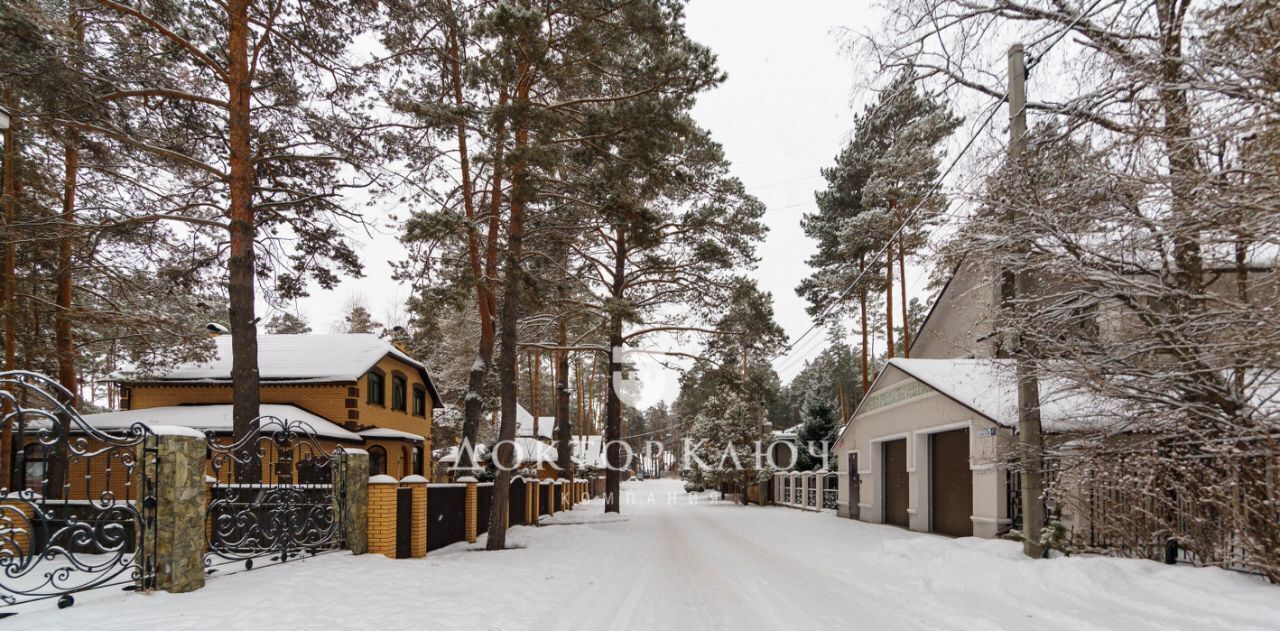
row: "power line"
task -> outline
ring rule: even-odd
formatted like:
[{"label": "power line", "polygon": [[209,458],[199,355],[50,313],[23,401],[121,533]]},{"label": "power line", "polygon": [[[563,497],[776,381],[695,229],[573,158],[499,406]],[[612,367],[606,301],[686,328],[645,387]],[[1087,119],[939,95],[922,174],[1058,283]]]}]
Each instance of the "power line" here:
[{"label": "power line", "polygon": [[[941,186],[941,182],[950,174],[976,142],[980,134],[984,131],[1007,98],[1007,92],[993,106],[984,120],[975,130],[956,157],[931,185],[922,198],[903,220],[897,228],[884,242],[881,248],[871,257],[873,262],[885,255],[891,242],[902,233],[913,218],[923,209],[925,204]],[[865,266],[844,291],[814,318],[814,323],[794,342],[789,344],[768,360],[771,364],[780,357],[788,353],[817,328],[825,326],[824,320],[836,306],[843,302],[860,283],[871,267]]]},{"label": "power line", "polygon": [[[890,243],[899,236],[908,224],[940,187],[942,182],[952,171],[967,152],[972,148],[978,137],[992,121],[1001,104],[1009,100],[1007,87],[1000,99],[994,104],[984,120],[975,130],[956,157],[930,187],[922,198],[888,239],[886,239],[882,247],[872,258],[873,263],[886,253]],[[799,343],[817,328],[825,326],[824,319],[839,304],[845,300],[866,274],[870,267],[864,267],[854,279],[851,284],[814,319],[814,323],[794,342],[788,344],[769,360],[771,364],[779,358],[795,349]],[[1069,24],[1059,31],[1057,35],[1039,54],[1035,55],[1033,65],[1046,55],[1090,12],[1103,0],[1095,0],[1090,6],[1082,10]],[[949,212],[951,203],[943,213]]]}]

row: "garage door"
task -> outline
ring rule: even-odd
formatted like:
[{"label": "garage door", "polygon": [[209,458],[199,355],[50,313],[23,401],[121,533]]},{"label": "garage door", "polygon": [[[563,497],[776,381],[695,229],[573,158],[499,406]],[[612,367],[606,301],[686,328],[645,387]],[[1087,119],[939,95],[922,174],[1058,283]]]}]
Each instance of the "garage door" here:
[{"label": "garage door", "polygon": [[906,527],[909,523],[908,518],[908,474],[906,468],[906,439],[883,442],[884,483],[884,503],[885,523]]},{"label": "garage door", "polygon": [[972,522],[973,480],[969,465],[969,429],[930,434],[930,483],[931,529],[936,532],[954,536],[971,536],[973,532]]}]

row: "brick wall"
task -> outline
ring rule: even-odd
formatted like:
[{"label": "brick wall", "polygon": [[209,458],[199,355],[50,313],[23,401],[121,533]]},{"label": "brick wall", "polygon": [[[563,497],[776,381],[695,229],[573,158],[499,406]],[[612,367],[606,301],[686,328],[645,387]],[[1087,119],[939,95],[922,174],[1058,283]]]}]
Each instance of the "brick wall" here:
[{"label": "brick wall", "polygon": [[370,478],[368,504],[368,553],[382,554],[389,558],[395,558],[396,548],[396,509],[398,481],[388,476],[375,476]]},{"label": "brick wall", "polygon": [[[348,419],[346,399],[348,384],[297,385],[277,386],[265,384],[260,387],[261,402],[271,404],[290,404],[298,406],[341,425]],[[149,408],[190,404],[232,404],[232,390],[230,385],[137,385],[132,387],[130,409],[139,410]]]}]

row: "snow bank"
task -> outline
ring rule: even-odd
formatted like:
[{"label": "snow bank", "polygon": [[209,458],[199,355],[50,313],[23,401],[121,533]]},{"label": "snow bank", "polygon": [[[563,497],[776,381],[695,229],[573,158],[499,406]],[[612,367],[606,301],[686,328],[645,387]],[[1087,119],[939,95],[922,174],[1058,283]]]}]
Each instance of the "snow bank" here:
[{"label": "snow bank", "polygon": [[213,575],[203,589],[185,594],[156,593],[145,596],[109,588],[76,595],[77,605],[60,611],[52,600],[32,604],[16,618],[17,628],[118,630],[235,628],[290,629],[315,627],[405,629],[425,611],[442,612],[445,627],[511,631],[559,629],[651,630],[656,629],[962,629],[1057,630],[1280,629],[1280,589],[1254,577],[1213,569],[1168,566],[1146,561],[1090,557],[1032,560],[1022,556],[1016,543],[968,538],[952,539],[785,508],[745,507],[684,494],[677,480],[623,484],[622,515],[606,515],[598,498],[542,522],[573,527],[513,527],[508,534],[508,551],[484,552],[485,538],[436,550],[423,559],[393,560],[377,555],[329,554],[228,576]]}]

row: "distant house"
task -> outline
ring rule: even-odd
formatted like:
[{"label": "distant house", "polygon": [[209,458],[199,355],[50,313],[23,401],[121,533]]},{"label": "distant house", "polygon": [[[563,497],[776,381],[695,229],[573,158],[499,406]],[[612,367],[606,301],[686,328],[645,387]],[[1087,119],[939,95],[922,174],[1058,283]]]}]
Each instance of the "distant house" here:
[{"label": "distant house", "polygon": [[[555,422],[554,417],[542,417],[535,419],[531,413],[518,403],[516,409],[516,420],[515,455],[518,463],[516,468],[528,475],[535,475],[540,479],[556,479],[559,475],[554,465],[558,460],[558,451],[552,443],[553,429]],[[436,459],[439,466],[435,476],[438,480],[445,481],[454,477],[455,469],[460,453],[460,446],[451,446]],[[491,446],[484,444],[475,445],[474,454],[477,460],[488,456]]]},{"label": "distant house", "polygon": [[[1011,361],[995,359],[994,318],[998,304],[991,271],[982,263],[969,261],[959,266],[941,293],[910,348],[910,358],[892,358],[876,378],[836,440],[835,453],[840,465],[837,511],[842,516],[950,535],[993,537],[1009,529],[1017,515],[1019,502],[1017,482],[1004,465],[1016,439],[1016,385]],[[1069,430],[1074,423],[1089,422],[1086,403],[1077,397],[1055,396],[1053,383],[1042,383],[1042,418],[1046,433]]]},{"label": "distant house", "polygon": [[[1017,398],[1014,360],[997,359],[996,319],[999,314],[999,275],[988,261],[963,261],[947,282],[910,347],[910,358],[889,359],[839,435],[834,449],[840,464],[838,511],[842,516],[956,536],[995,537],[1019,523],[1022,502],[1017,475],[1006,466],[1016,452]],[[1046,443],[1066,443],[1077,430],[1095,429],[1103,422],[1121,432],[1123,421],[1106,409],[1115,403],[1077,394],[1064,383],[1040,378],[1041,420]],[[1088,518],[1078,506],[1060,504],[1064,525],[1078,532],[1089,528]],[[1273,262],[1261,268],[1265,290],[1274,292]],[[1222,277],[1214,282],[1224,287],[1232,278]]]},{"label": "distant house", "polygon": [[[441,406],[440,396],[425,366],[385,340],[371,334],[297,335],[258,335],[261,415],[306,422],[324,444],[358,446],[370,452],[371,472],[402,476],[430,470],[432,411]],[[146,375],[123,372],[115,375],[122,411],[84,416],[87,422],[101,428],[126,426],[134,421],[191,427],[231,435],[231,335],[220,335],[215,340],[215,354],[209,361],[180,365],[160,373]]]},{"label": "distant house", "polygon": [[769,443],[769,450],[772,464],[779,469],[788,469],[795,464],[795,459],[798,454],[798,434],[802,424],[798,424],[782,430],[775,430],[771,432],[771,439]]}]

